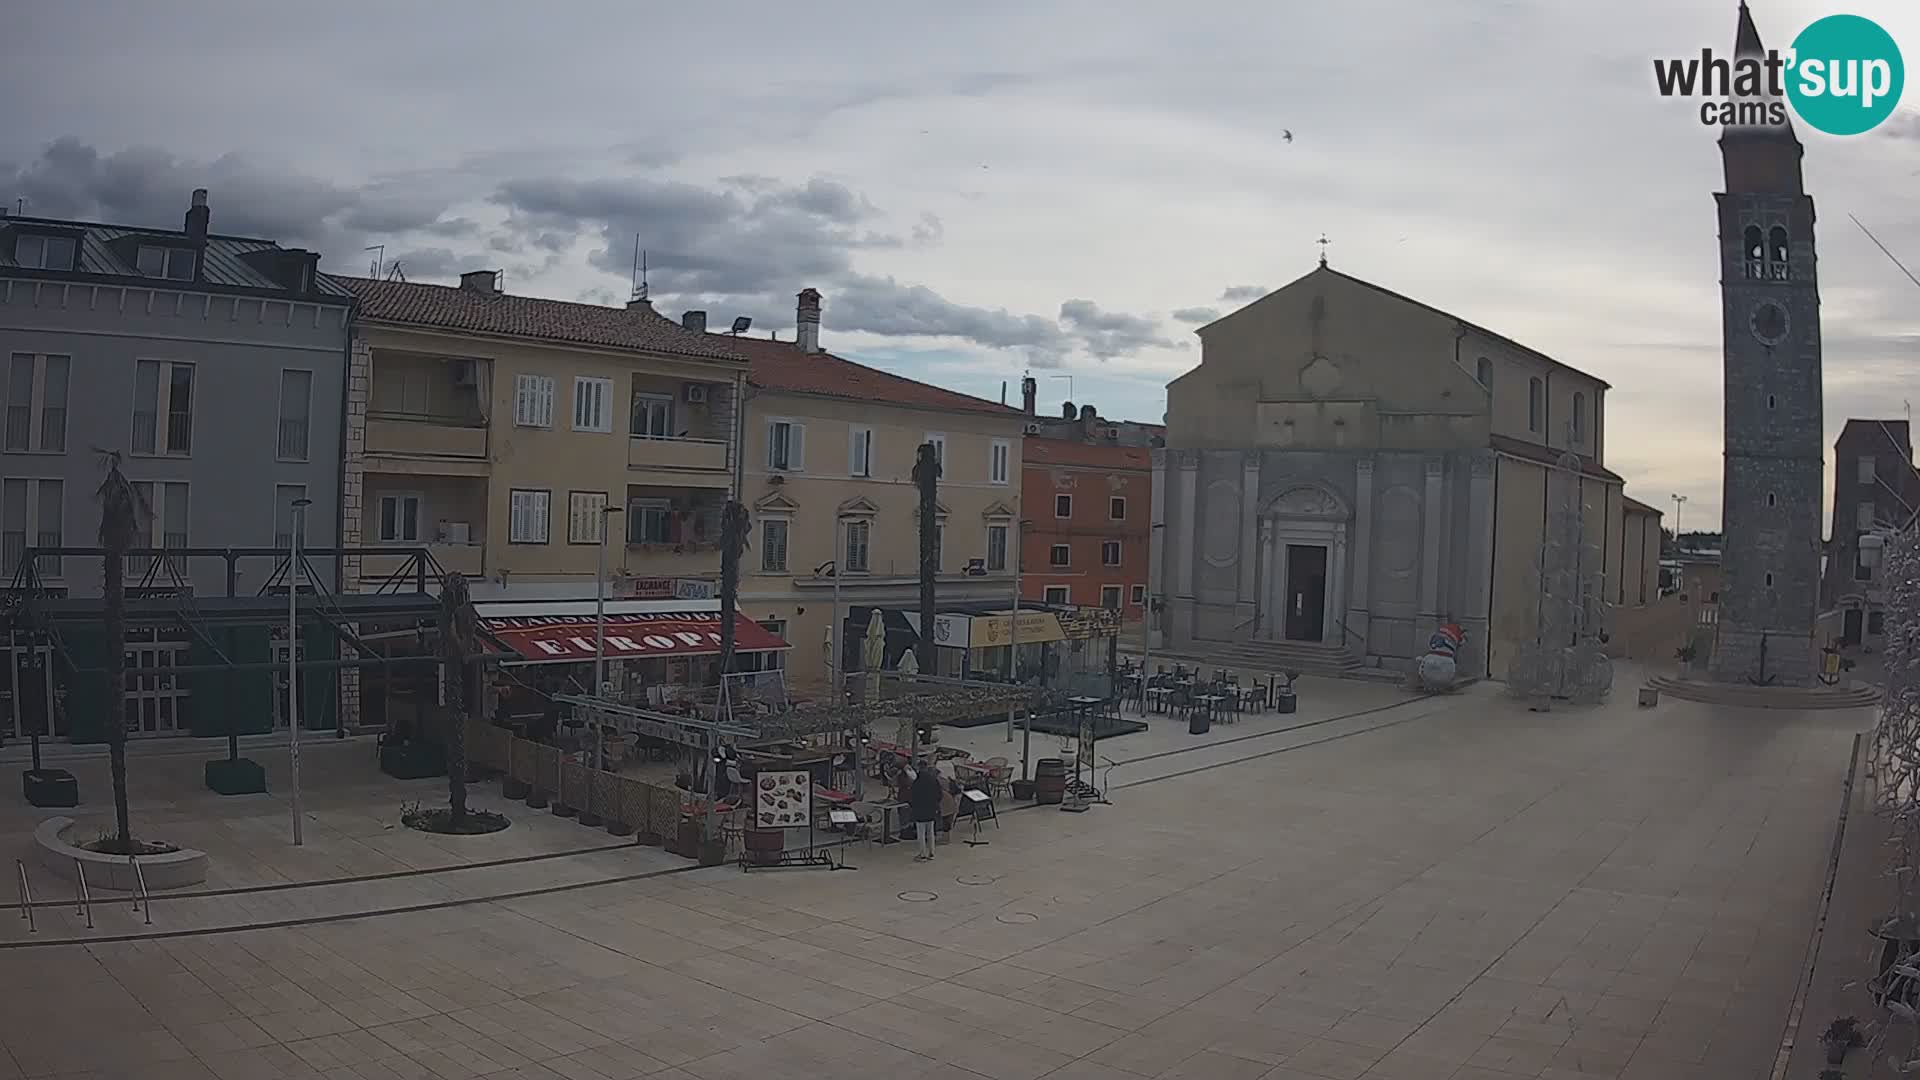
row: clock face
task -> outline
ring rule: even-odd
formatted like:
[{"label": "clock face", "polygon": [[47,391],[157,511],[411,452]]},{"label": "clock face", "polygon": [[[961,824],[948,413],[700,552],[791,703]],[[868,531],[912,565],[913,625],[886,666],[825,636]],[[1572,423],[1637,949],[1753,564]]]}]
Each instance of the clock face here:
[{"label": "clock face", "polygon": [[1755,307],[1750,318],[1750,328],[1755,337],[1764,344],[1771,346],[1786,338],[1789,326],[1787,314],[1783,307],[1773,301],[1763,301]]}]

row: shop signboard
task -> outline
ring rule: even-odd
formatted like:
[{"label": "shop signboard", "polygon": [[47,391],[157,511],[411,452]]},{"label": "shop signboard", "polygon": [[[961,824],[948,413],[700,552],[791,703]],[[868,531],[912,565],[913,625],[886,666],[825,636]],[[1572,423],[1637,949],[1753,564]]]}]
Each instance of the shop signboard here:
[{"label": "shop signboard", "polygon": [[934,640],[937,646],[962,649],[970,647],[970,616],[958,614],[936,614],[934,625]]},{"label": "shop signboard", "polygon": [[1120,627],[1120,614],[1117,610],[1101,607],[1083,607],[1056,613],[1064,638],[1077,639],[1117,635]]},{"label": "shop signboard", "polygon": [[[1007,646],[1012,643],[1012,615],[987,615],[972,617],[970,627],[970,647],[976,649]],[[1061,640],[1065,637],[1060,621],[1052,611],[1020,611],[1018,637],[1021,644],[1034,644]]]},{"label": "shop signboard", "polygon": [[755,803],[754,824],[757,829],[778,829],[804,827],[810,825],[812,804],[812,777],[808,771],[761,771],[755,778]]},{"label": "shop signboard", "polygon": [[[718,612],[674,612],[670,613],[612,613],[605,615],[604,656],[613,660],[641,657],[683,658],[719,653],[721,620]],[[483,630],[533,663],[592,661],[596,652],[596,623],[593,614],[554,616],[513,616],[481,619]],[[741,653],[783,650],[789,646],[776,635],[745,617],[735,614],[735,648]]]},{"label": "shop signboard", "polygon": [[717,583],[709,580],[683,578],[674,580],[674,598],[681,600],[707,600],[716,599],[718,595]]}]

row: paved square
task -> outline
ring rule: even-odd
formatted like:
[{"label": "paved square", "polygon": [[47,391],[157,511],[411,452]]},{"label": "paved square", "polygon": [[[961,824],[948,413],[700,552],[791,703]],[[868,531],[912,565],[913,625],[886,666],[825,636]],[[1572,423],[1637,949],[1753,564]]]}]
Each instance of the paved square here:
[{"label": "paved square", "polygon": [[[404,879],[451,905],[396,915],[101,944],[22,947],[25,925],[7,912],[0,930],[0,1080],[19,1076],[375,1080],[422,1078],[787,1080],[800,1077],[1102,1080],[1154,1077],[1478,1080],[1767,1076],[1816,914],[1852,737],[1869,715],[1723,711],[1679,702],[1637,710],[1626,692],[1607,707],[1532,713],[1484,688],[1339,720],[1313,703],[1396,693],[1303,679],[1303,716],[1252,720],[1181,753],[1181,738],[1149,731],[1112,775],[1113,803],[1076,816],[1045,808],[1009,813],[986,847],[943,846],[933,864],[911,863],[907,846],[851,850],[858,872],[701,870],[640,877],[676,862],[642,848]],[[328,886],[157,903],[153,932],[398,907],[379,890]],[[145,932],[120,903],[99,903],[100,934]],[[86,933],[42,910],[42,938]],[[0,816],[10,838],[32,826],[12,807]],[[578,885],[498,902],[485,895]],[[576,826],[583,848],[605,839]]]}]

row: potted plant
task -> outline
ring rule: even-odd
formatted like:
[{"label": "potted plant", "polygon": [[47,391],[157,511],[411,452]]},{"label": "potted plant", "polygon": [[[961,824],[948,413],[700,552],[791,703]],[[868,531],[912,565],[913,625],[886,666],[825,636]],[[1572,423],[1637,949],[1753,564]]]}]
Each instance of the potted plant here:
[{"label": "potted plant", "polygon": [[1697,655],[1697,648],[1691,641],[1680,646],[1675,650],[1674,657],[1681,666],[1680,673],[1682,678],[1688,677],[1692,663]]},{"label": "potted plant", "polygon": [[1857,1017],[1847,1016],[1834,1019],[1821,1037],[1826,1053],[1827,1064],[1841,1065],[1848,1051],[1864,1045],[1864,1039],[1859,1031]]},{"label": "potted plant", "polygon": [[1294,686],[1301,673],[1297,671],[1287,671],[1281,673],[1281,677],[1285,679],[1285,684],[1275,690],[1275,706],[1276,712],[1285,714],[1297,712],[1297,698]]}]

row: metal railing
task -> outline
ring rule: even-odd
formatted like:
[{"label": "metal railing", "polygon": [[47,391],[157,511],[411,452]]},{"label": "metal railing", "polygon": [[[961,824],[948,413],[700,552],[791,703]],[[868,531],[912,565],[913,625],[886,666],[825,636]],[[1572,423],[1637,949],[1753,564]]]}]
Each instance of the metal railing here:
[{"label": "metal railing", "polygon": [[16,858],[16,866],[18,881],[18,893],[21,916],[29,922],[30,933],[37,933],[33,911],[33,903],[27,875],[23,861]]},{"label": "metal railing", "polygon": [[152,925],[151,910],[151,898],[144,879],[144,873],[135,855],[129,854],[129,864],[133,871],[135,880],[135,888],[132,899],[133,911],[144,911],[146,925]]},{"label": "metal railing", "polygon": [[94,923],[91,908],[90,892],[84,870],[84,865],[80,859],[75,858],[74,862],[77,882],[76,914],[84,914],[86,928],[93,929]]}]

